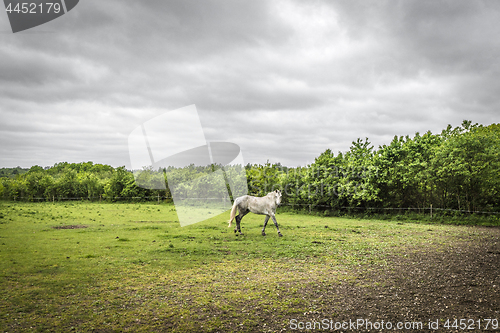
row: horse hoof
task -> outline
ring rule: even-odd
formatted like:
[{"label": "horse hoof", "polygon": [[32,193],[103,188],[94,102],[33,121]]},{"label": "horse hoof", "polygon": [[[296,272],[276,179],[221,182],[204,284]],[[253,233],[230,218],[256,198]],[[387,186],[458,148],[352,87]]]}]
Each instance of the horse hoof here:
[{"label": "horse hoof", "polygon": [[280,233],[278,233],[279,238],[280,237],[282,237],[284,236]]},{"label": "horse hoof", "polygon": [[237,231],[237,229],[234,229],[234,233],[238,232]]},{"label": "horse hoof", "polygon": [[262,232],[262,236],[266,236],[266,233],[264,232]]}]

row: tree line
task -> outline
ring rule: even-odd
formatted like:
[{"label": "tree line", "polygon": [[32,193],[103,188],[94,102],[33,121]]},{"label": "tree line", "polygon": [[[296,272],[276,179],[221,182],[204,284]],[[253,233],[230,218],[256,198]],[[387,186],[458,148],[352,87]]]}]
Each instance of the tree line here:
[{"label": "tree line", "polygon": [[[417,133],[413,136],[397,136],[388,144],[374,148],[367,138],[353,141],[349,151],[335,153],[328,149],[318,156],[312,164],[302,167],[287,167],[280,164],[249,164],[244,166],[249,194],[260,196],[279,188],[283,194],[283,204],[295,208],[312,207],[317,210],[337,210],[347,207],[368,208],[425,208],[431,206],[449,209],[473,211],[500,211],[500,124],[484,126],[465,121],[455,129],[450,125],[439,134],[426,133],[422,135]],[[113,200],[145,200],[159,198],[170,198],[172,194],[167,186],[163,189],[150,189],[138,186],[133,172],[122,167],[114,168],[108,165],[96,164],[92,162],[72,163],[62,162],[50,167],[33,166],[25,172],[8,173],[0,177],[0,198],[7,200],[61,200],[69,198]],[[206,177],[200,177],[212,172],[220,166],[196,166],[192,165],[184,168],[164,170],[154,175],[161,182],[168,182],[168,177],[176,178],[177,191],[190,192],[189,186],[202,186]],[[207,186],[210,196],[224,195],[227,189]]]}]

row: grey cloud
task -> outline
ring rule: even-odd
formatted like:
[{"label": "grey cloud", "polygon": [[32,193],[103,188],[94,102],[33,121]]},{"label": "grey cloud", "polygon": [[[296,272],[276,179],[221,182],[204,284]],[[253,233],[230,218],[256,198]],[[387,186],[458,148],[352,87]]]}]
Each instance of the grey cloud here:
[{"label": "grey cloud", "polygon": [[37,29],[47,33],[0,34],[0,54],[4,60],[0,66],[0,140],[9,144],[2,151],[0,163],[7,167],[18,163],[48,165],[65,158],[123,165],[129,163],[125,137],[139,124],[163,112],[196,103],[208,140],[233,142],[240,145],[246,162],[264,163],[268,160],[293,165],[311,163],[324,149],[347,150],[352,140],[367,137],[376,145],[386,143],[394,136],[430,130],[438,132],[448,124],[459,125],[464,118],[486,124],[498,121],[498,94],[500,4],[483,1],[319,1],[305,2],[288,0],[280,2],[256,1],[82,1],[68,14]]}]

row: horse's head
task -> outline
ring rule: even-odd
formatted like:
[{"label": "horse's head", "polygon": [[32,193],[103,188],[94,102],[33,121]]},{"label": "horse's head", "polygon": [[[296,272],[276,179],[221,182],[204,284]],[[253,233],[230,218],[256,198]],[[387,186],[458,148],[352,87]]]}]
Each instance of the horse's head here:
[{"label": "horse's head", "polygon": [[274,192],[276,203],[276,205],[280,205],[282,196],[281,191],[277,190],[274,191]]}]

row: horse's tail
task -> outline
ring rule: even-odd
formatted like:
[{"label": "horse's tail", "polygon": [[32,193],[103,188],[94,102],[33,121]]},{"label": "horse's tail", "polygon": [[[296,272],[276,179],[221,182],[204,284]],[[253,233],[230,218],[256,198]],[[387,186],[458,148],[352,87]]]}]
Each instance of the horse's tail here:
[{"label": "horse's tail", "polygon": [[228,227],[231,227],[231,224],[236,215],[236,210],[237,208],[236,199],[231,210],[229,223]]}]

